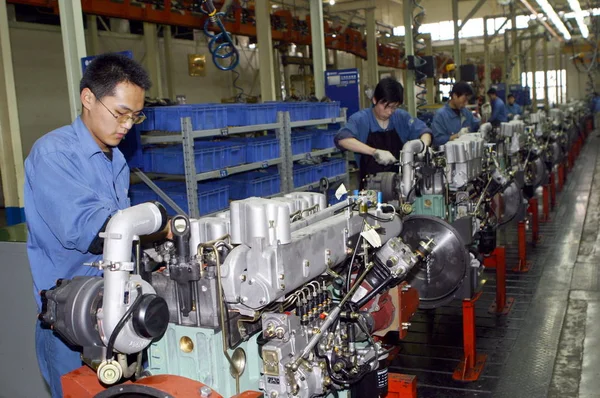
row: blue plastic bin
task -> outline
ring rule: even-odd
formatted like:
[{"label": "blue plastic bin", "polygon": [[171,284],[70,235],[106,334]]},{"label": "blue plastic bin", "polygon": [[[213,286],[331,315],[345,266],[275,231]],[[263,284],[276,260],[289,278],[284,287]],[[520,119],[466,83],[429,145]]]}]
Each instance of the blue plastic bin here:
[{"label": "blue plastic bin", "polygon": [[326,177],[334,177],[346,173],[346,161],[342,159],[334,159],[323,163],[324,171]]},{"label": "blue plastic bin", "polygon": [[230,191],[230,198],[234,200],[239,200],[254,196],[260,197],[273,195],[281,192],[280,177],[279,173],[266,172],[262,171],[252,171],[250,172],[244,173],[232,176],[228,179]]},{"label": "blue plastic bin", "polygon": [[[174,145],[162,148],[158,147],[148,149],[147,151],[150,155],[151,171],[156,173],[175,174],[185,174],[183,154],[183,150],[181,145]],[[214,142],[199,142],[195,144],[195,165],[197,173],[216,170],[224,167],[226,147],[222,143]]]},{"label": "blue plastic bin", "polygon": [[193,128],[196,130],[202,130],[215,129],[227,127],[228,123],[228,112],[226,107],[222,105],[212,104],[198,104],[193,106]]},{"label": "blue plastic bin", "polygon": [[294,189],[314,182],[313,171],[313,166],[309,165],[301,165],[295,164],[293,168],[293,173]]},{"label": "blue plastic bin", "polygon": [[241,143],[246,146],[246,162],[251,163],[273,159],[280,157],[280,148],[279,141],[272,134],[271,136],[248,138],[237,140],[233,140]]},{"label": "blue plastic bin", "polygon": [[292,154],[295,155],[311,152],[312,148],[312,134],[309,132],[305,132],[301,133],[293,133],[291,138],[292,150]]},{"label": "blue plastic bin", "polygon": [[313,130],[312,149],[325,149],[335,147],[334,138],[339,130],[326,130],[316,129]]},{"label": "blue plastic bin", "polygon": [[245,108],[246,114],[246,124],[250,125],[269,124],[277,122],[277,105],[270,103],[266,103],[262,104],[246,104]]},{"label": "blue plastic bin", "polygon": [[230,167],[237,166],[242,164],[247,163],[247,150],[244,144],[240,142],[231,140],[233,141],[226,141],[219,143],[223,148],[223,152],[224,158],[223,162],[222,167]]},{"label": "blue plastic bin", "polygon": [[155,107],[154,110],[154,129],[162,131],[181,131],[181,118],[186,117],[190,117],[193,125],[195,118],[194,109],[192,105],[177,105],[179,106]]},{"label": "blue plastic bin", "polygon": [[146,119],[139,126],[139,130],[142,131],[150,131],[155,130],[155,108],[149,107],[143,109],[143,113],[146,115]]},{"label": "blue plastic bin", "polygon": [[228,126],[242,126],[247,125],[247,113],[245,107],[246,104],[226,104],[225,107],[226,107],[227,117]]}]

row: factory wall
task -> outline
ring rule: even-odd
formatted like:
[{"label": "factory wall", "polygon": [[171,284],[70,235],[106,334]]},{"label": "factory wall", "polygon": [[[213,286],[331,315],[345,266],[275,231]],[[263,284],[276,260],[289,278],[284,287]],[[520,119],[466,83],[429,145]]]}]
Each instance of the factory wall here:
[{"label": "factory wall", "polygon": [[[11,23],[10,32],[18,107],[24,157],[28,154],[33,143],[46,132],[71,122],[69,112],[67,86],[61,33],[58,27],[24,23]],[[233,73],[220,71],[211,62],[207,62],[206,77],[190,77],[188,73],[187,58],[188,53],[200,53],[209,55],[203,40],[199,46],[192,41],[173,39],[173,57],[175,88],[176,94],[186,94],[188,103],[201,103],[220,102],[222,98],[232,97],[237,92],[232,85]],[[145,50],[143,36],[137,35],[100,32],[100,52],[131,50],[136,60],[143,62],[145,57]],[[242,51],[240,65],[237,69],[241,76],[237,83],[249,95],[260,95],[260,87],[257,67],[258,59],[258,50]],[[164,53],[164,46],[162,38],[159,42],[163,96],[167,96],[167,89]]]}]

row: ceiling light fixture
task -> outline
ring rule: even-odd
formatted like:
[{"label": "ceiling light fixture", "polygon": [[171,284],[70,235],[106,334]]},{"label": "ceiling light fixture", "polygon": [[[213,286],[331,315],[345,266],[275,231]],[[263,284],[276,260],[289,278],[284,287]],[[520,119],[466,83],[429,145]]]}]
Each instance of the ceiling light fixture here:
[{"label": "ceiling light fixture", "polygon": [[564,37],[567,41],[571,40],[571,36],[568,30],[560,18],[557,14],[554,9],[547,0],[535,0],[542,9],[546,15],[560,32]]},{"label": "ceiling light fixture", "polygon": [[574,12],[576,21],[583,37],[585,40],[589,35],[589,30],[584,20],[584,15],[581,8],[578,0],[568,0],[569,6]]},{"label": "ceiling light fixture", "polygon": [[530,3],[526,0],[521,0],[522,5],[528,10],[531,12],[532,19],[537,19],[548,31],[553,36],[559,41],[563,41],[562,37],[558,35],[558,34],[544,19],[544,14],[541,14],[536,11]]}]

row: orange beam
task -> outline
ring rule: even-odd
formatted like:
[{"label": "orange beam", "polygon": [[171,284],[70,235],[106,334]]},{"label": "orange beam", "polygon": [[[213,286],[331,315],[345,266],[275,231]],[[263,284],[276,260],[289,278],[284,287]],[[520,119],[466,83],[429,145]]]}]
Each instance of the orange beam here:
[{"label": "orange beam", "polygon": [[[193,13],[187,10],[172,10],[171,0],[164,0],[164,9],[156,9],[148,4],[132,4],[130,0],[123,0],[119,2],[110,0],[81,0],[83,12],[87,14],[167,25],[184,27],[192,29],[203,29],[206,18],[205,14]],[[284,10],[280,10],[273,13],[286,26],[280,30],[273,29],[272,36],[273,40],[307,45],[311,45],[310,26],[310,17],[303,21],[293,18],[291,12]],[[366,59],[366,44],[362,35],[359,31],[352,29],[346,29],[346,31],[335,38],[326,36],[326,48],[348,52]],[[256,27],[253,23],[253,8],[248,8],[250,23],[242,23],[242,11],[236,0],[237,7],[233,7],[224,22],[225,27],[231,34],[252,37],[256,37]],[[405,67],[402,61],[403,51],[394,47],[383,45],[379,45],[378,65],[399,68]],[[8,3],[21,4],[52,9],[54,13],[58,14],[58,0],[7,0]],[[333,29],[326,20],[326,33],[334,33]],[[303,34],[299,27],[304,24],[308,25]],[[229,19],[234,18],[234,23]]]}]

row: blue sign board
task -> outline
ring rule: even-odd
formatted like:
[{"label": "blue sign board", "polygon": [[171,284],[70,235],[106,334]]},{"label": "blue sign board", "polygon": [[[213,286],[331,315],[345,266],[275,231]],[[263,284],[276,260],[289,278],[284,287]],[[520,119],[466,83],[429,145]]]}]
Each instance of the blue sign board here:
[{"label": "blue sign board", "polygon": [[[96,55],[94,56],[89,56],[81,58],[81,62],[82,74],[84,73],[88,65],[97,57],[99,57]],[[128,50],[126,51],[116,52],[116,54],[119,54],[124,55],[131,59],[133,59],[133,55],[132,51]]]},{"label": "blue sign board", "polygon": [[347,117],[348,117],[360,110],[360,82],[358,69],[345,69],[341,70],[329,70],[325,72],[325,88],[327,97],[334,101],[339,101],[342,107],[347,108]]}]

